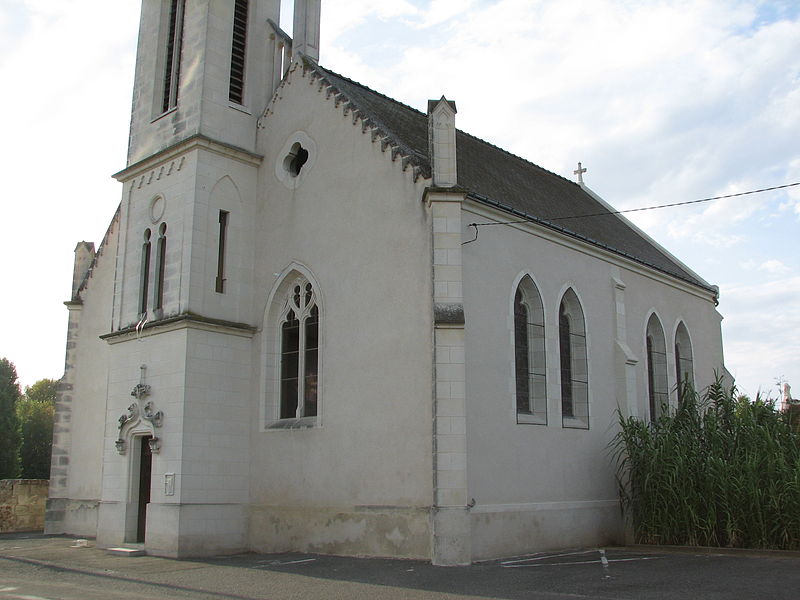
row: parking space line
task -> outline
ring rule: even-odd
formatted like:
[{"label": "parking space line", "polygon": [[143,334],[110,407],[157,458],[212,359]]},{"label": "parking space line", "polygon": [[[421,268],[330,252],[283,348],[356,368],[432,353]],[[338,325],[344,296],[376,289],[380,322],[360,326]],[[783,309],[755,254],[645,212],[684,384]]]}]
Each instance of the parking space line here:
[{"label": "parking space line", "polygon": [[[587,561],[575,561],[554,563],[524,564],[501,565],[505,568],[520,568],[537,567],[560,566],[574,565],[597,564],[603,564],[601,560],[591,560]],[[613,559],[606,559],[608,563],[639,561],[655,560],[662,557],[652,556],[650,557],[642,557]]]},{"label": "parking space line", "polygon": [[537,561],[568,556],[589,554],[595,551],[593,550],[588,550],[584,551],[568,552],[564,553],[548,554],[537,556],[501,562],[502,565],[508,565],[518,563]]}]

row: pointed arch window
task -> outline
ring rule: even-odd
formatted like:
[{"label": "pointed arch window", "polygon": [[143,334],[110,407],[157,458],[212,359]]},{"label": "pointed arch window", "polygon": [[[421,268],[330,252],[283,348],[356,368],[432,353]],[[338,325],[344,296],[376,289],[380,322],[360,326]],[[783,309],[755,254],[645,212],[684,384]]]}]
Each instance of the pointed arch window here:
[{"label": "pointed arch window", "polygon": [[547,424],[546,369],[544,313],[541,297],[533,281],[529,276],[525,276],[520,282],[515,293],[514,302],[514,342],[516,409],[518,423],[530,423]]},{"label": "pointed arch window", "polygon": [[320,317],[314,287],[307,281],[301,278],[291,287],[281,319],[280,328],[280,382],[279,419],[299,419],[317,416],[318,410],[319,336]]},{"label": "pointed arch window", "polygon": [[150,239],[152,234],[150,229],[146,229],[144,233],[144,240],[141,255],[140,280],[139,314],[143,315],[147,313],[148,305],[149,283],[149,279],[151,252],[151,243]]},{"label": "pointed arch window", "polygon": [[166,259],[166,248],[167,240],[166,235],[167,227],[166,223],[162,223],[159,228],[159,236],[156,247],[156,275],[154,301],[154,308],[158,311],[163,311],[163,305]]},{"label": "pointed arch window", "polygon": [[683,400],[683,395],[687,386],[694,390],[695,385],[693,371],[693,354],[692,347],[687,328],[682,321],[678,325],[675,336],[675,348],[674,346],[678,403],[679,407]]},{"label": "pointed arch window", "polygon": [[589,429],[588,380],[588,369],[585,321],[581,305],[574,291],[570,288],[563,296],[559,309],[559,349],[561,384],[562,427]]},{"label": "pointed arch window", "polygon": [[646,333],[646,350],[649,414],[651,422],[655,422],[668,406],[669,400],[669,388],[667,372],[667,362],[666,345],[663,328],[656,314],[651,314],[647,324]]}]

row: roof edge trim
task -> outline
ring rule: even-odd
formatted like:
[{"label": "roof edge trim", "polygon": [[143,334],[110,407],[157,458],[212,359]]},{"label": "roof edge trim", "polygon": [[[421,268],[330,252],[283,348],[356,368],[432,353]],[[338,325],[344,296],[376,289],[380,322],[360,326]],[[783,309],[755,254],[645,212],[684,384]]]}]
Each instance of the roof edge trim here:
[{"label": "roof edge trim", "polygon": [[477,202],[519,217],[534,224],[542,226],[562,234],[600,248],[652,269],[670,277],[677,279],[683,282],[712,293],[716,299],[719,289],[707,283],[702,278],[698,278],[702,284],[668,271],[652,264],[642,259],[608,245],[547,221],[506,205],[475,192],[468,192],[467,197]]}]

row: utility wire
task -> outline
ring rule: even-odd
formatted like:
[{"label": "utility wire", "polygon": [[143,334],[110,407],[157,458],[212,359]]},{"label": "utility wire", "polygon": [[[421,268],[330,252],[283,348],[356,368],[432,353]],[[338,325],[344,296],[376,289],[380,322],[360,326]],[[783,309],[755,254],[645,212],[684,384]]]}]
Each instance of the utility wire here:
[{"label": "utility wire", "polygon": [[535,220],[547,222],[614,215],[632,212],[637,212],[702,203],[723,199],[748,195],[788,188],[796,186],[800,186],[800,182],[797,182],[788,184],[731,194],[688,201],[643,207],[613,211],[593,213],[563,217],[541,218],[531,218],[519,220],[500,222],[473,223],[468,226],[475,228],[475,239],[462,243],[462,245],[470,243],[477,239],[478,227],[486,226],[499,225],[521,224],[531,222]]}]

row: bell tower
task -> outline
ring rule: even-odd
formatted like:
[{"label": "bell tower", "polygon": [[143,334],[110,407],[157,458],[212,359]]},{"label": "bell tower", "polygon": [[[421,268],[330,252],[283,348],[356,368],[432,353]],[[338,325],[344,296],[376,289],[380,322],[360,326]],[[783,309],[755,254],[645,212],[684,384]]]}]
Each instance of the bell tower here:
[{"label": "bell tower", "polygon": [[[256,151],[257,120],[272,96],[285,66],[273,57],[292,43],[277,34],[281,0],[142,0],[127,166],[115,176],[123,185],[110,331],[100,337],[108,343],[109,359],[103,473],[97,537],[100,546],[114,546],[143,539],[148,553],[170,556],[202,555],[209,546],[223,553],[247,550],[248,533],[250,408],[252,403],[253,338],[256,333],[253,297],[255,228],[261,156]],[[132,402],[131,395],[147,386],[147,395]],[[225,369],[215,369],[213,357],[224,357]]]},{"label": "bell tower", "polygon": [[143,0],[138,45],[128,159],[128,167],[191,136],[201,135],[220,142],[252,151],[255,145],[255,120],[272,95],[274,39],[268,21],[279,22],[280,0]]}]

